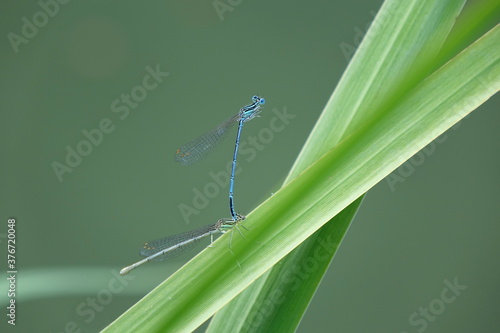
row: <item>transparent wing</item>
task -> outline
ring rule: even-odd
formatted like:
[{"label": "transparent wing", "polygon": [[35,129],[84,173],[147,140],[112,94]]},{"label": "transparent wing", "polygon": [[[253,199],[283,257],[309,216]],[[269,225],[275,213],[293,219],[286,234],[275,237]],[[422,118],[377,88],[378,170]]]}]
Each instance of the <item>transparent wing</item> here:
[{"label": "transparent wing", "polygon": [[[161,261],[173,258],[182,254],[194,248],[199,242],[202,239],[209,236],[211,232],[215,232],[218,230],[216,225],[213,224],[202,227],[198,229],[182,233],[159,239],[147,242],[143,245],[140,251],[140,255],[147,257],[169,248],[173,249],[154,259],[156,261]],[[188,240],[192,240],[191,242],[180,245],[178,245]]]},{"label": "transparent wing", "polygon": [[189,165],[197,162],[204,158],[220,144],[224,139],[232,126],[239,121],[240,117],[239,112],[237,114],[228,119],[218,126],[184,145],[175,151],[175,160],[179,162],[183,165]]}]

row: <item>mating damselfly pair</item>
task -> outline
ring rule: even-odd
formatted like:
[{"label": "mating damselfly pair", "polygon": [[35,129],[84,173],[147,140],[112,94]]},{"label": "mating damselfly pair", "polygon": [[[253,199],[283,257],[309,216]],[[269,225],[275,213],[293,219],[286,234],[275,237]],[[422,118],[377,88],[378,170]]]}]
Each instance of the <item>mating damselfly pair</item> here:
[{"label": "mating damselfly pair", "polygon": [[236,164],[242,129],[245,122],[249,121],[258,116],[261,111],[261,107],[265,102],[264,98],[257,96],[252,96],[252,103],[241,108],[238,113],[228,119],[215,128],[209,131],[184,145],[175,151],[175,160],[184,165],[194,164],[205,157],[221,143],[233,125],[238,123],[236,139],[233,155],[229,187],[229,206],[231,219],[220,219],[216,223],[205,226],[198,229],[170,236],[145,243],[139,253],[146,258],[122,269],[119,274],[124,275],[141,265],[152,260],[160,261],[172,258],[181,254],[194,247],[200,240],[210,236],[212,243],[214,234],[224,233],[235,226],[246,217],[235,212],[234,204],[234,183]]}]

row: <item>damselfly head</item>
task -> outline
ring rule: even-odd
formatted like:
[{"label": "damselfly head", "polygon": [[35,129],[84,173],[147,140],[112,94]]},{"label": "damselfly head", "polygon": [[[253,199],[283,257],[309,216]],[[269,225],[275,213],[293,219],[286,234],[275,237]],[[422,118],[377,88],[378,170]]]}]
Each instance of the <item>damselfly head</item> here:
[{"label": "damselfly head", "polygon": [[265,99],[256,95],[255,94],[252,98],[253,103],[254,102],[257,102],[262,105],[263,104],[265,104]]}]

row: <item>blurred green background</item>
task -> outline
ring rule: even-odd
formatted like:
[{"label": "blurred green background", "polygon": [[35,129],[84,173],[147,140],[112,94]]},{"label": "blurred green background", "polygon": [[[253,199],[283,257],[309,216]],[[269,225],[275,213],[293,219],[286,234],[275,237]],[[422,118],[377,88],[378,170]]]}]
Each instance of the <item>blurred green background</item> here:
[{"label": "blurred green background", "polygon": [[[0,5],[2,34],[0,91],[2,95],[0,225],[2,332],[95,332],[103,328],[193,256],[196,251],[169,262],[148,264],[125,279],[116,278],[119,269],[139,259],[138,248],[144,241],[189,230],[229,216],[225,173],[234,145],[233,133],[211,156],[194,166],[182,167],[173,160],[175,149],[237,112],[256,93],[268,100],[261,117],[245,125],[235,192],[238,212],[247,213],[278,189],[381,3],[377,1],[221,1],[181,0],[159,2],[95,1],[61,3],[44,0],[30,3],[4,2]],[[500,288],[498,263],[500,220],[499,97],[495,96],[376,186],[367,197],[299,327],[298,332],[492,332],[499,329]],[[7,325],[6,242],[7,218],[17,219],[17,326]],[[89,151],[76,166],[57,176],[53,164],[66,165],[67,149]],[[449,304],[442,301],[443,290],[455,280],[464,287]],[[95,131],[104,119],[110,128],[101,140]],[[86,147],[83,131],[92,132],[97,143]],[[154,70],[167,73],[155,80],[148,76]],[[305,267],[296,274],[308,274]],[[37,21],[39,28],[28,26]]]}]

